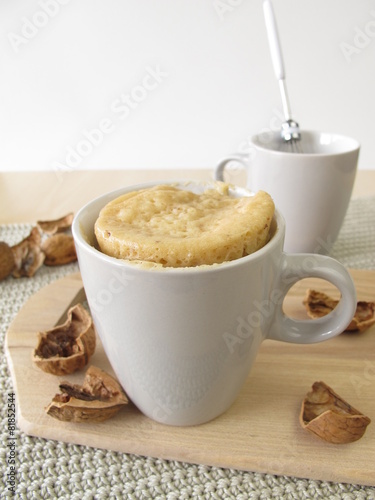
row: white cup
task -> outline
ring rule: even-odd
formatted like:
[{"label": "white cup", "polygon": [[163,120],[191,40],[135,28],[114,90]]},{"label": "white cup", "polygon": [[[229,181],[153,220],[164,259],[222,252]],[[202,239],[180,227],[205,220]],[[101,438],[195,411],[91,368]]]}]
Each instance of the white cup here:
[{"label": "white cup", "polygon": [[355,178],[360,147],[359,143],[354,139],[335,134],[309,131],[302,131],[300,146],[302,153],[294,153],[284,145],[279,132],[265,132],[252,137],[247,154],[235,154],[221,161],[216,168],[215,177],[219,180],[224,180],[224,172],[229,162],[238,162],[247,169],[247,187],[252,191],[264,190],[272,196],[276,205],[286,220],[285,252],[307,252],[327,254],[338,236],[350,199]]},{"label": "white cup", "polygon": [[[329,257],[311,254],[286,255],[283,251],[285,225],[282,217],[277,211],[272,224],[272,237],[264,247],[253,254],[226,263],[186,268],[147,268],[105,255],[96,248],[94,224],[102,207],[121,194],[153,185],[144,184],[118,190],[100,197],[89,203],[77,213],[72,228],[83,282],[94,323],[112,367],[128,396],[143,413],[156,421],[173,425],[194,425],[208,421],[218,416],[232,405],[248,376],[260,345],[265,338],[303,344],[321,342],[340,334],[350,322],[356,307],[356,293],[351,277],[341,264]],[[342,297],[336,309],[328,315],[318,320],[297,320],[285,316],[282,306],[283,300],[289,288],[300,279],[311,276],[327,279],[340,290]],[[207,187],[206,183],[180,183],[181,188],[201,192]],[[234,196],[250,196],[249,191],[235,187],[230,193]]]}]

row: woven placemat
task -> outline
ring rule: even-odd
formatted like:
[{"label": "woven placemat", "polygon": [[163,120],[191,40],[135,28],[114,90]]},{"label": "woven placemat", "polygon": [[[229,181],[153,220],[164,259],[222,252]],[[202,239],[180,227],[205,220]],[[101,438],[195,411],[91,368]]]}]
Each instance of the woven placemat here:
[{"label": "woven placemat", "polygon": [[[138,456],[30,437],[16,429],[13,436],[9,434],[8,405],[13,389],[3,349],[5,332],[22,305],[42,287],[70,273],[79,271],[77,264],[53,268],[42,267],[33,278],[14,279],[10,277],[0,283],[0,385],[2,397],[0,430],[1,434],[0,464],[2,476],[0,498],[81,500],[98,499],[161,499],[180,500],[193,498],[200,499],[314,499],[351,499],[375,500],[375,487],[368,487],[248,472],[170,461]],[[349,268],[375,269],[375,197],[352,200],[339,237],[330,254]],[[13,245],[29,234],[32,225],[0,225],[0,240]],[[14,480],[14,495],[10,489]]]}]

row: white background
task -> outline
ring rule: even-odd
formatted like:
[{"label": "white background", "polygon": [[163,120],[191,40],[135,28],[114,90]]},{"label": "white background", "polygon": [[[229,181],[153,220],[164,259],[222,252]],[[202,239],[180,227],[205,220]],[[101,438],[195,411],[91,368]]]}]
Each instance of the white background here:
[{"label": "white background", "polygon": [[[239,149],[244,150],[250,136],[262,129],[278,129],[281,119],[280,98],[271,63],[260,0],[0,0],[0,170],[98,169],[145,168],[211,168],[223,157]],[[375,0],[273,0],[284,54],[288,88],[294,117],[303,128],[335,132],[356,137],[362,145],[359,168],[375,169],[374,121],[375,117]],[[158,81],[145,76],[152,71],[159,74]]]}]

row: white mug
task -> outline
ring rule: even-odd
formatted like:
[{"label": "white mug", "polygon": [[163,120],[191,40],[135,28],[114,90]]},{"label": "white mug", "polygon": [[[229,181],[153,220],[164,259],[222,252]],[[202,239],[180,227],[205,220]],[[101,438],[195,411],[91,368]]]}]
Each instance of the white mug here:
[{"label": "white mug", "polygon": [[272,196],[276,205],[286,220],[285,252],[304,252],[328,254],[339,233],[350,199],[355,178],[360,147],[359,143],[354,139],[336,134],[308,131],[302,131],[300,145],[301,153],[294,153],[284,145],[279,132],[264,132],[251,138],[249,150],[246,154],[235,154],[223,160],[218,164],[215,174],[217,180],[224,180],[224,172],[229,162],[240,162],[246,169],[248,179],[247,186],[253,192],[264,190]]},{"label": "white mug", "polygon": [[[105,255],[97,249],[94,231],[94,224],[102,207],[122,194],[154,185],[154,183],[124,188],[97,198],[81,209],[74,219],[72,228],[83,282],[94,323],[112,367],[128,396],[143,413],[156,421],[173,425],[194,425],[206,422],[220,415],[232,405],[248,376],[262,340],[269,339],[304,344],[324,341],[341,333],[352,319],[356,306],[356,293],[352,279],[344,267],[332,258],[320,255],[301,254],[289,255],[283,252],[285,225],[282,216],[276,211],[272,224],[272,237],[265,246],[253,254],[226,263],[186,268],[147,268]],[[284,297],[291,286],[303,278],[311,276],[327,279],[340,290],[342,297],[334,311],[319,320],[297,320],[285,316],[282,305]],[[181,188],[201,192],[208,186],[204,183],[177,183]],[[234,196],[250,196],[249,191],[235,187],[230,193]]]}]

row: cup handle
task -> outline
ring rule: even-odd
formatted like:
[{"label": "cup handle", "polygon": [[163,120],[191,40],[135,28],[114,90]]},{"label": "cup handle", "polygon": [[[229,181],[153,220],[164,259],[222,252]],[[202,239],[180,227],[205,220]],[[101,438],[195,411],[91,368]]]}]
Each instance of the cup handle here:
[{"label": "cup handle", "polygon": [[228,163],[232,161],[235,161],[240,163],[246,168],[244,169],[248,169],[249,165],[247,161],[242,157],[239,155],[233,155],[231,156],[226,158],[221,161],[217,166],[215,172],[215,180],[222,181],[224,181],[224,175],[225,169]]},{"label": "cup handle", "polygon": [[[275,340],[303,344],[317,343],[335,337],[344,331],[351,321],[355,313],[356,307],[356,290],[352,278],[344,266],[332,258],[316,254],[283,254],[283,265],[278,288],[280,292],[273,321],[270,329],[267,338]],[[313,320],[296,320],[285,315],[282,307],[284,298],[291,286],[304,278],[315,277],[325,279],[338,288],[341,293],[341,298],[336,308],[326,316]]]}]

